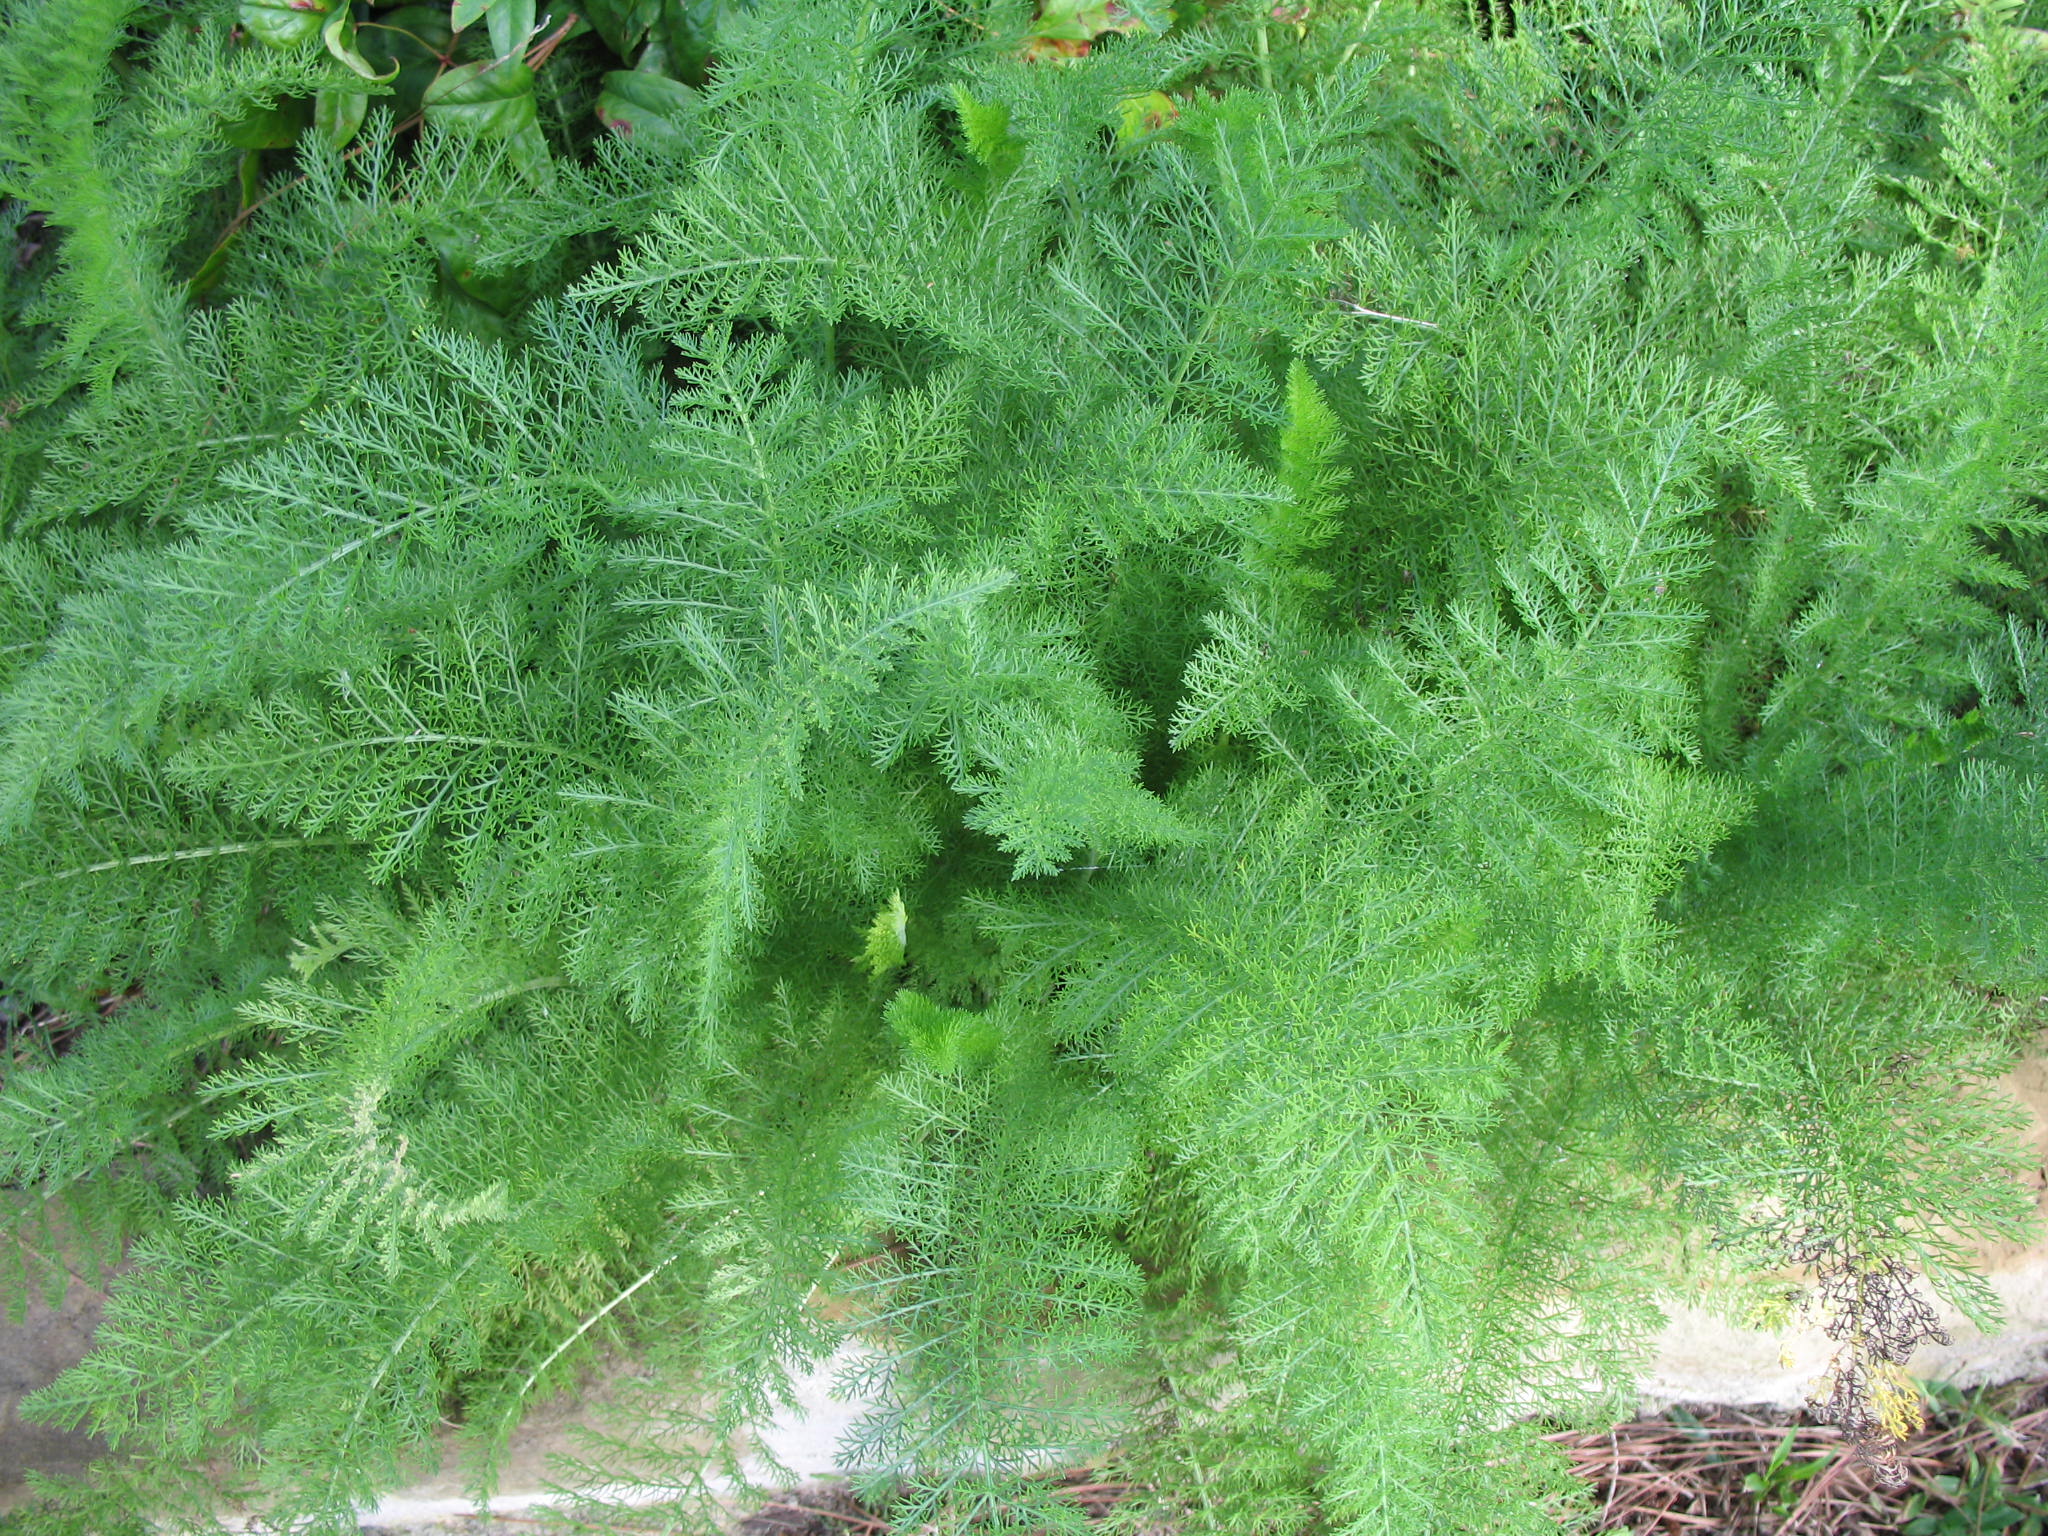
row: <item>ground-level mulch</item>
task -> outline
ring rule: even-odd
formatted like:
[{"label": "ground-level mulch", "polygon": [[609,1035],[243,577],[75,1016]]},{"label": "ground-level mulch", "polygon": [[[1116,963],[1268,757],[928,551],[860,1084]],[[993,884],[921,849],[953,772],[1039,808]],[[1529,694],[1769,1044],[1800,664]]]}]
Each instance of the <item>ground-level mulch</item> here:
[{"label": "ground-level mulch", "polygon": [[[1889,1488],[1850,1448],[1838,1428],[1811,1423],[1803,1413],[1760,1408],[1677,1407],[1602,1431],[1550,1434],[1594,1489],[1597,1531],[1657,1536],[1727,1533],[1731,1536],[1864,1536],[1922,1529],[1944,1536],[2023,1536],[2048,1531],[2048,1375],[1972,1394],[1940,1393],[1926,1428],[1900,1455],[1904,1486]],[[863,1504],[843,1487],[826,1485],[787,1491],[754,1511],[736,1527],[735,1536],[896,1536],[883,1511]],[[1056,1486],[1097,1518],[1134,1490],[1097,1470],[1073,1469],[1050,1475]]]},{"label": "ground-level mulch", "polygon": [[1661,1536],[1675,1532],[1754,1533],[1758,1536],[1847,1536],[1851,1533],[1894,1533],[1920,1521],[1941,1534],[2007,1531],[2048,1530],[2048,1376],[1969,1394],[1941,1393],[1925,1428],[1900,1454],[1903,1486],[1888,1490],[1832,1426],[1812,1424],[1802,1413],[1761,1409],[1677,1408],[1602,1432],[1552,1435],[1600,1495],[1598,1530]]},{"label": "ground-level mulch", "polygon": [[[862,1504],[848,1489],[833,1484],[791,1490],[762,1506],[736,1526],[734,1536],[897,1536],[897,1531],[878,1510]],[[1048,1474],[1046,1482],[1062,1496],[1092,1518],[1099,1519],[1134,1490],[1131,1484],[1078,1468]]]}]

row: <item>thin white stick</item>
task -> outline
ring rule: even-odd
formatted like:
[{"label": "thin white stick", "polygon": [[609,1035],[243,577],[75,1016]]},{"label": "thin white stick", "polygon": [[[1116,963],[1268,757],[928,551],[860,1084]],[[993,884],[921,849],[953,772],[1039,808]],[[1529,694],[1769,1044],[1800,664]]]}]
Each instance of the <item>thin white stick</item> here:
[{"label": "thin white stick", "polygon": [[589,1330],[673,1262],[678,1255],[672,1253],[643,1274],[602,1308],[583,1321],[526,1379],[515,1398],[522,1399],[552,1364]]},{"label": "thin white stick", "polygon": [[1355,316],[1385,320],[1436,330],[1441,328],[1437,323],[1376,310],[1364,307],[1348,300],[1333,300],[1340,308]]}]

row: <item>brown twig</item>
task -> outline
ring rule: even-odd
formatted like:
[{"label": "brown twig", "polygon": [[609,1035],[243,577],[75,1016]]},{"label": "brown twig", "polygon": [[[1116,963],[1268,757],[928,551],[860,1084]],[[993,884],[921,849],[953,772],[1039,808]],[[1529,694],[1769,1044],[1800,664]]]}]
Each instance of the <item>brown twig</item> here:
[{"label": "brown twig", "polygon": [[887,1534],[892,1528],[887,1522],[871,1519],[864,1516],[827,1509],[777,1501],[764,1505],[759,1512],[764,1514],[771,1511],[796,1513],[806,1516],[827,1518],[854,1528]]},{"label": "brown twig", "polygon": [[527,54],[525,62],[529,68],[536,71],[542,68],[579,19],[573,11],[564,23],[546,39],[532,48]]}]

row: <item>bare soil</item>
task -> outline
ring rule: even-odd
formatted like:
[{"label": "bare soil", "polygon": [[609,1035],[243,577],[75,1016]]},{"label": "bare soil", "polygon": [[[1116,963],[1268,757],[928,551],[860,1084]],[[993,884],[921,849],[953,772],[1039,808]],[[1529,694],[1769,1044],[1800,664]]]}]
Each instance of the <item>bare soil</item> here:
[{"label": "bare soil", "polygon": [[0,1511],[16,1507],[29,1497],[23,1480],[29,1469],[51,1474],[76,1474],[105,1451],[104,1443],[88,1435],[21,1423],[17,1414],[22,1397],[49,1383],[83,1356],[91,1341],[105,1298],[103,1291],[73,1280],[60,1306],[51,1309],[40,1295],[32,1299],[26,1318],[17,1324],[0,1317]]}]

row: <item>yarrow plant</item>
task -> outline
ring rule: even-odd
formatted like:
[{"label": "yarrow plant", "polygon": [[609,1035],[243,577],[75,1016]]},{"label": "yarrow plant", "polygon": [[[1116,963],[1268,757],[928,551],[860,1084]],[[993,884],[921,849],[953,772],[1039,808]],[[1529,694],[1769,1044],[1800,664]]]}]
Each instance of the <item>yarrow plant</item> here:
[{"label": "yarrow plant", "polygon": [[13,1012],[0,1113],[14,1295],[125,1253],[94,1353],[31,1405],[110,1444],[80,1519],[125,1506],[203,1526],[222,1487],[260,1495],[268,1520],[339,1531],[459,1423],[481,1488],[523,1413],[619,1344],[702,1422],[665,1477],[709,1510],[751,1427],[842,1342],[869,1408],[846,1454],[897,1489],[904,1523],[979,1520],[1046,1462],[1121,1447],[1134,1466],[1196,1468],[1188,1530],[1546,1531],[1578,1495],[1530,1417],[1594,1423],[1627,1398],[1665,1298],[1816,1266],[1842,1320],[1841,1417],[1877,1458],[1900,1427],[1884,1406],[1934,1298],[1994,1321],[1970,1243],[2027,1229],[2011,1116],[1988,1084],[2032,1025],[2043,987],[2048,75],[2039,17],[2012,3],[1308,5],[609,0],[542,17],[528,3],[8,0],[0,52],[0,181],[12,245],[0,346],[0,972]]}]

